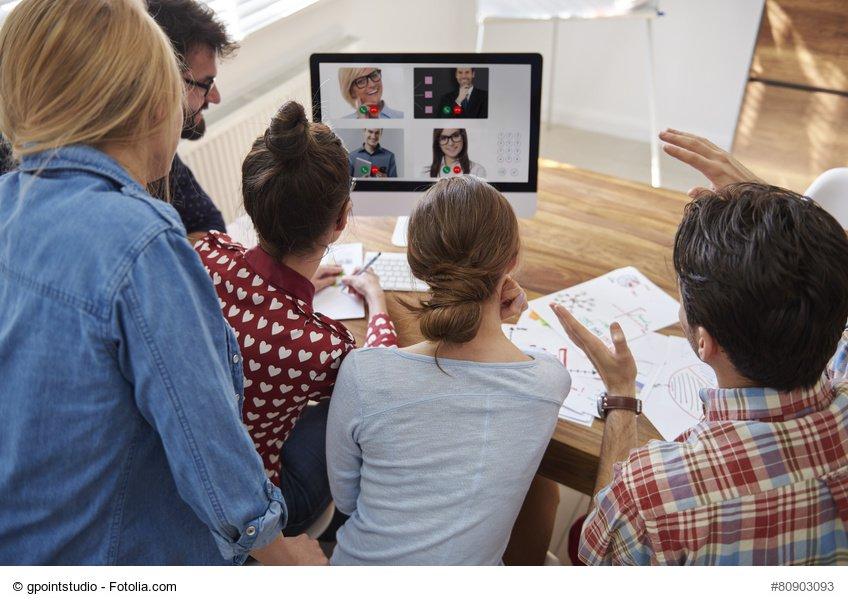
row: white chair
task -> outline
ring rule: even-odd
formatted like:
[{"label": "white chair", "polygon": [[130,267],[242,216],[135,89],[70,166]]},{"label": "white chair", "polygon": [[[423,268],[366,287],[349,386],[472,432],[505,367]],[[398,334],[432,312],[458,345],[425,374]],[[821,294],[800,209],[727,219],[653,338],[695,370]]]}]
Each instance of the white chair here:
[{"label": "white chair", "polygon": [[550,129],[552,118],[556,60],[560,20],[608,18],[640,18],[645,20],[647,40],[647,72],[649,83],[649,118],[651,153],[651,182],[654,187],[661,187],[660,160],[656,111],[656,88],[653,40],[653,20],[664,13],[658,9],[658,0],[521,0],[477,0],[477,35],[476,52],[482,52],[484,41],[486,24],[490,22],[501,22],[542,20],[551,22],[553,30],[549,57],[550,67],[550,81],[548,85],[547,124]]},{"label": "white chair", "polygon": [[848,230],[848,168],[834,168],[826,171],[816,178],[804,194],[816,201],[820,206],[833,215],[844,229]]}]

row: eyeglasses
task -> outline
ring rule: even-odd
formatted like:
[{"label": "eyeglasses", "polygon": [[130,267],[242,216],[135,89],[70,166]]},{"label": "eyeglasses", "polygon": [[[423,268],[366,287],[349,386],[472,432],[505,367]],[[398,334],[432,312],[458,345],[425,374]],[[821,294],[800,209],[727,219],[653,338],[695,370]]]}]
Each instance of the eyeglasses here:
[{"label": "eyeglasses", "polygon": [[439,140],[440,144],[446,144],[450,141],[456,143],[462,142],[462,132],[458,131],[450,135],[440,135]]},{"label": "eyeglasses", "polygon": [[369,80],[373,83],[381,82],[381,70],[377,69],[364,76],[355,79],[352,84],[358,89],[364,89],[366,86]]},{"label": "eyeglasses", "polygon": [[201,82],[185,77],[183,79],[186,84],[200,88],[204,91],[204,98],[208,97],[211,90],[215,85],[214,77],[208,82]]}]

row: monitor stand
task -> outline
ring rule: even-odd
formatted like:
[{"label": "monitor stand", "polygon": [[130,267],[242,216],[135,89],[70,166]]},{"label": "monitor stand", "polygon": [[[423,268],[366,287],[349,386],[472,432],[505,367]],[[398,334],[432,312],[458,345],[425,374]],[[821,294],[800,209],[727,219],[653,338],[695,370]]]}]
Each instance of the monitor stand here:
[{"label": "monitor stand", "polygon": [[392,245],[399,247],[407,247],[407,235],[409,220],[409,216],[398,216],[391,240]]}]

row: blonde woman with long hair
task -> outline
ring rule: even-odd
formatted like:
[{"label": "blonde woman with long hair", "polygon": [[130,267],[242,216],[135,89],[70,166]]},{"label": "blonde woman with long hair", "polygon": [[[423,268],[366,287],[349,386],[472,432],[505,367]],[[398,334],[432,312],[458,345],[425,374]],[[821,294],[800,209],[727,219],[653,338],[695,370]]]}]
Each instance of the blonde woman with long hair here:
[{"label": "blonde woman with long hair", "polygon": [[342,363],[330,404],[327,435],[327,457],[331,490],[337,508],[351,517],[338,532],[331,564],[488,565],[500,563],[517,516],[554,429],[560,407],[570,388],[569,372],[551,355],[520,350],[504,336],[500,323],[526,309],[526,295],[510,274],[518,262],[520,243],[517,220],[507,200],[490,185],[468,174],[442,180],[427,191],[409,219],[408,256],[412,273],[431,288],[422,306],[414,309],[424,341],[401,349],[361,349],[352,351]]},{"label": "blonde woman with long hair", "polygon": [[212,284],[188,241],[176,211],[147,195],[144,186],[168,173],[182,126],[183,83],[169,42],[138,0],[24,0],[9,14],[0,32],[0,128],[20,162],[19,169],[0,178],[0,461],[0,564],[230,564],[243,562],[249,553],[266,563],[322,562],[317,545],[304,537],[282,539],[285,510],[279,492],[267,479],[239,416],[242,393],[241,357],[234,336],[221,315]]}]

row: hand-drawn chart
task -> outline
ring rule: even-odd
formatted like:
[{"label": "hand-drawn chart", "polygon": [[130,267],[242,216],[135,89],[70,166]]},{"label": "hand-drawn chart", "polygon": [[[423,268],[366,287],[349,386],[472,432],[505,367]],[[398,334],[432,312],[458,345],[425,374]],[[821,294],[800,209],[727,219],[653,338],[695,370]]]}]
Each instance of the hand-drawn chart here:
[{"label": "hand-drawn chart", "polygon": [[564,337],[565,332],[548,304],[553,302],[561,304],[592,332],[609,345],[609,324],[614,321],[620,324],[629,341],[677,322],[679,303],[660,289],[634,267],[625,267],[573,287],[530,301],[530,308],[552,328]]},{"label": "hand-drawn chart", "polygon": [[594,297],[584,291],[578,291],[573,292],[563,291],[555,297],[556,302],[561,304],[574,313],[577,313],[581,311],[588,312],[594,311],[596,304]]},{"label": "hand-drawn chart", "polygon": [[703,409],[700,394],[701,388],[716,387],[716,376],[710,367],[699,360],[686,339],[675,337],[668,337],[668,347],[665,362],[657,375],[649,395],[643,400],[644,412],[655,427],[665,439],[671,440],[700,421],[703,416]]},{"label": "hand-drawn chart", "polygon": [[677,370],[669,378],[667,386],[670,398],[683,413],[689,415],[694,421],[698,421],[703,415],[703,408],[699,395],[700,389],[714,386],[709,375],[711,371],[706,365],[700,364],[685,367]]}]

